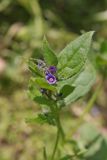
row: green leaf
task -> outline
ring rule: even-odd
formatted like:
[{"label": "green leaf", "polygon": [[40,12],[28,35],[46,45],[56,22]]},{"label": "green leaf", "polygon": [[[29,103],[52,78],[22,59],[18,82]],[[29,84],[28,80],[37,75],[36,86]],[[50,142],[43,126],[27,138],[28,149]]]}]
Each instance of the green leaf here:
[{"label": "green leaf", "polygon": [[48,82],[43,78],[35,78],[34,80],[35,84],[39,85],[41,87],[39,88],[43,88],[51,91],[56,91],[56,87],[52,85],[48,84]]},{"label": "green leaf", "polygon": [[[68,143],[70,145],[71,149],[76,157],[78,157],[79,159],[80,160],[80,158],[83,158],[87,150],[85,148],[83,144],[80,140],[79,141],[73,140],[73,139],[69,140],[66,143]],[[82,160],[84,160],[82,159]]]},{"label": "green leaf", "polygon": [[61,93],[63,98],[64,98],[73,92],[73,91],[75,87],[73,86],[67,85],[63,85],[65,86],[61,89],[60,93]]},{"label": "green leaf", "polygon": [[29,88],[28,93],[29,97],[33,100],[36,98],[34,97],[42,96],[42,92],[41,94],[40,90],[36,84],[34,82],[32,77],[29,81],[29,83],[28,90]]},{"label": "green leaf", "polygon": [[94,32],[92,31],[90,32],[88,32],[84,34],[75,40],[73,41],[69,44],[62,50],[58,56],[58,72],[59,70],[58,74],[60,79],[66,79],[80,72],[81,72],[81,71],[84,67],[87,57],[87,52],[88,54],[91,44],[91,42],[92,36]]},{"label": "green leaf", "polygon": [[46,89],[53,90],[53,88],[50,88],[54,86],[48,86],[43,83],[44,84],[40,84],[42,83],[41,78],[39,79],[40,78],[35,79],[37,78],[31,78],[29,82],[29,87],[28,94],[31,99],[42,105],[51,106],[53,105],[53,101],[47,97],[44,96],[46,95],[42,95],[41,91],[40,93],[40,88],[45,88]]},{"label": "green leaf", "polygon": [[44,36],[43,45],[43,53],[44,59],[47,65],[52,65],[56,66],[58,63],[57,57],[50,47],[48,42]]},{"label": "green leaf", "polygon": [[99,72],[100,70],[100,72],[103,76],[104,77],[106,78],[107,76],[107,53],[103,54],[99,55],[101,54],[97,55],[96,60],[96,66],[98,70]]},{"label": "green leaf", "polygon": [[104,66],[107,67],[107,54],[103,55],[101,55],[97,56],[96,61],[98,66],[99,64],[101,68],[101,66],[104,67]]},{"label": "green leaf", "polygon": [[56,125],[56,118],[55,120],[54,116],[52,112],[47,112],[45,113],[39,114],[39,117],[45,121],[47,123],[51,125]]},{"label": "green leaf", "polygon": [[76,80],[70,85],[74,87],[75,87],[75,88],[72,93],[65,98],[64,101],[66,105],[71,104],[69,103],[73,102],[79,98],[83,96],[88,92],[95,81],[95,74],[96,76],[95,71],[92,65],[91,67],[91,64],[86,64],[86,67],[84,71],[80,73]]},{"label": "green leaf", "polygon": [[42,114],[38,114],[38,115],[26,118],[26,123],[30,123],[33,124],[37,123],[44,124],[45,122],[44,118],[40,115]]},{"label": "green leaf", "polygon": [[38,76],[43,77],[43,73],[42,72],[33,61],[34,60],[29,60],[28,63],[29,70],[36,76]]},{"label": "green leaf", "polygon": [[87,148],[88,152],[86,152],[85,157],[85,159],[90,160],[106,160],[107,158],[107,138],[100,133],[95,126],[90,123],[84,123],[86,124],[82,125],[79,131],[81,140],[83,141]]},{"label": "green leaf", "polygon": [[107,52],[107,40],[103,40],[100,47],[100,53],[106,54]]},{"label": "green leaf", "polygon": [[38,115],[28,118],[26,118],[26,122],[28,123],[32,123],[33,124],[38,123],[42,124],[47,123],[51,125],[56,125],[56,122],[54,117],[52,113],[50,112],[46,112],[48,113],[39,113]]},{"label": "green leaf", "polygon": [[101,136],[100,136],[94,144],[89,148],[86,156],[85,156],[87,160],[107,160],[107,139],[106,139]]},{"label": "green leaf", "polygon": [[61,90],[65,85],[69,85],[72,86],[72,85],[75,80],[79,75],[80,73],[77,74],[65,80],[59,81],[57,83],[57,89],[58,93],[62,91]]},{"label": "green leaf", "polygon": [[59,160],[71,160],[73,156],[69,155],[67,155],[63,157]]},{"label": "green leaf", "polygon": [[33,100],[42,105],[51,106],[53,105],[53,101],[43,96],[36,96]]}]

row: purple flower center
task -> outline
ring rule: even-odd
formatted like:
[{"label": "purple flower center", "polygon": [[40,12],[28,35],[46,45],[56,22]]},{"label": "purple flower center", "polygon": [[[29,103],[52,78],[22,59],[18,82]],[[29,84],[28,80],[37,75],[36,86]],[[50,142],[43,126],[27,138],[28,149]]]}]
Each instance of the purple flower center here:
[{"label": "purple flower center", "polygon": [[49,70],[52,74],[56,73],[56,67],[55,66],[51,66],[50,65]]},{"label": "purple flower center", "polygon": [[55,76],[49,73],[49,74],[46,75],[46,79],[49,84],[55,84],[56,82],[57,81]]}]

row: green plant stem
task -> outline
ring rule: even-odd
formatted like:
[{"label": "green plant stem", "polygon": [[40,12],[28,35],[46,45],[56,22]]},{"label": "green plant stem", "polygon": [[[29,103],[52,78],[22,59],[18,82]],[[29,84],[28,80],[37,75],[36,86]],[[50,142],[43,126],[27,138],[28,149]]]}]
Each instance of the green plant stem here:
[{"label": "green plant stem", "polygon": [[51,160],[55,160],[54,159],[57,149],[60,138],[61,135],[62,141],[63,142],[65,138],[65,136],[60,120],[60,114],[59,116],[60,111],[57,107],[57,105],[55,108],[51,108],[51,109],[54,114],[56,120],[57,132],[55,145],[53,151],[52,155]]},{"label": "green plant stem", "polygon": [[54,118],[55,116],[57,128],[59,128],[60,133],[62,137],[63,140],[65,136],[64,131],[61,124],[60,119],[60,109],[58,109],[57,105],[55,106],[53,108],[53,106],[50,108],[52,112],[53,114],[54,112]]},{"label": "green plant stem", "polygon": [[63,142],[65,138],[65,136],[64,131],[61,124],[59,115],[57,118],[57,126],[59,129],[60,133],[62,137]]},{"label": "green plant stem", "polygon": [[70,137],[74,136],[73,135],[82,123],[84,120],[85,115],[91,110],[95,102],[95,100],[96,100],[99,93],[102,87],[102,82],[97,88],[95,92],[92,96],[87,105],[85,108],[84,112],[82,114],[78,120],[77,121],[75,129],[74,127],[70,134]]},{"label": "green plant stem", "polygon": [[47,157],[46,148],[44,146],[43,150],[43,154],[44,160],[48,160]]},{"label": "green plant stem", "polygon": [[54,159],[57,149],[60,136],[60,131],[58,127],[57,129],[57,133],[55,145],[53,151],[52,155],[51,160],[55,160]]}]

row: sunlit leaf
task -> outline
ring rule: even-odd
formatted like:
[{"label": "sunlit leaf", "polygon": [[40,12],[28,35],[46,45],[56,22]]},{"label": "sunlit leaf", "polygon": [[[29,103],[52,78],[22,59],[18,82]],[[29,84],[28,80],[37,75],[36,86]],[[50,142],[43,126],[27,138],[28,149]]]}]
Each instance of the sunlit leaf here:
[{"label": "sunlit leaf", "polygon": [[43,88],[53,91],[57,90],[56,89],[56,87],[52,85],[48,84],[48,82],[43,78],[35,78],[34,80],[35,84],[39,85],[42,89]]},{"label": "sunlit leaf", "polygon": [[50,47],[45,37],[44,36],[43,45],[43,55],[45,62],[49,65],[55,65],[56,66],[58,62],[57,57]]},{"label": "sunlit leaf", "polygon": [[71,94],[69,95],[64,99],[65,103],[65,104],[69,104],[74,101],[83,96],[88,92],[95,81],[95,74],[96,76],[95,71],[93,67],[94,66],[88,65],[82,73],[81,71],[81,73],[78,77],[71,85],[75,87],[75,88]]},{"label": "sunlit leaf", "polygon": [[83,69],[86,62],[87,56],[87,52],[88,54],[91,44],[91,42],[92,36],[94,32],[92,31],[90,32],[88,32],[84,34],[75,40],[73,41],[64,48],[60,53],[58,57],[58,68],[59,74],[58,72],[59,78],[61,78],[66,79],[78,73]]},{"label": "sunlit leaf", "polygon": [[31,60],[29,60],[28,63],[29,70],[36,76],[38,76],[42,77],[43,75],[43,74],[36,64]]}]

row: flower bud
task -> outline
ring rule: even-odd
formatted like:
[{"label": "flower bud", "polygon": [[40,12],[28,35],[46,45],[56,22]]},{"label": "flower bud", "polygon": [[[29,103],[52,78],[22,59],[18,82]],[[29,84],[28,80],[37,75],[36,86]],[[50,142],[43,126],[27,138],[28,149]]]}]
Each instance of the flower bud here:
[{"label": "flower bud", "polygon": [[52,74],[56,73],[56,67],[55,66],[51,66],[50,65],[49,70]]}]

